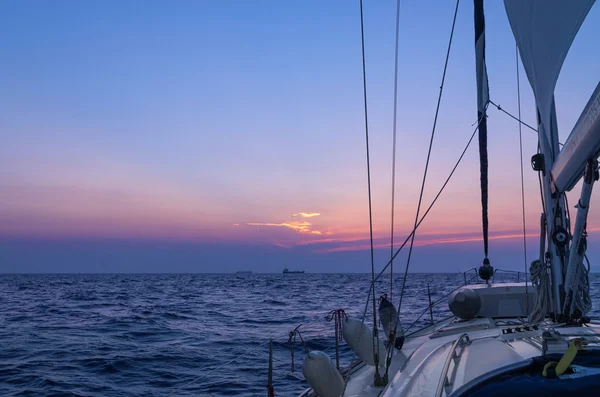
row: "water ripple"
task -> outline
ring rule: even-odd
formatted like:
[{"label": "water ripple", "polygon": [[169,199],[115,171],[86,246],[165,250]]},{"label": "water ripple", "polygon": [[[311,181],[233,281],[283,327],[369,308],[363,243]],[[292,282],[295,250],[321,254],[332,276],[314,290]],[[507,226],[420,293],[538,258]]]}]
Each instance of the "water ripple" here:
[{"label": "water ripple", "polygon": [[[350,316],[362,317],[370,276],[357,274],[249,275],[108,275],[0,275],[0,383],[0,396],[167,396],[262,396],[266,393],[268,342],[273,337],[275,389],[278,395],[293,395],[306,387],[301,374],[303,346],[300,340],[296,340],[293,373],[287,334],[299,324],[308,349],[324,350],[334,356],[333,323],[324,319],[329,310],[343,307]],[[442,297],[463,281],[462,274],[414,274],[409,277],[402,312],[403,324],[411,324],[426,307],[426,284],[430,283],[433,300]],[[600,277],[591,275],[592,294],[596,303],[600,298]],[[350,361],[353,353],[341,342],[341,362]],[[448,314],[444,304],[434,309],[436,319]],[[377,294],[386,293],[387,282],[383,280],[377,282]],[[425,325],[429,318],[428,312],[415,326]],[[395,281],[399,286],[402,280],[399,276]]]}]

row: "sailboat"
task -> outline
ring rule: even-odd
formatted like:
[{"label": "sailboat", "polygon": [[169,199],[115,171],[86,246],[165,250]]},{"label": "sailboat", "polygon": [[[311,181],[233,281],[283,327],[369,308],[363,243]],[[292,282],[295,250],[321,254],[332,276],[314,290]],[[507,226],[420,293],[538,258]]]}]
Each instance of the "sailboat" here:
[{"label": "sailboat", "polygon": [[[340,371],[325,352],[308,350],[303,362],[303,375],[310,386],[300,397],[341,397],[379,396],[383,397],[496,396],[596,395],[600,389],[600,323],[588,316],[591,306],[586,252],[587,242],[587,218],[593,186],[599,178],[597,160],[600,153],[600,83],[595,89],[563,147],[559,145],[554,92],[561,68],[573,41],[595,0],[503,0],[522,65],[535,97],[537,119],[538,149],[531,162],[540,179],[543,212],[540,218],[540,255],[529,268],[532,283],[493,283],[494,269],[487,255],[487,111],[490,104],[485,56],[485,21],[483,0],[474,0],[476,70],[483,234],[485,256],[478,270],[479,282],[460,287],[448,297],[449,317],[406,335],[402,333],[400,304],[398,309],[383,296],[376,311],[374,270],[368,298],[373,307],[372,327],[362,318],[349,318],[337,312],[336,328],[358,359],[347,369]],[[565,195],[577,185],[581,188],[574,225],[571,221]],[[419,224],[415,221],[412,238]],[[377,330],[381,321],[384,333]],[[363,38],[363,73],[364,69],[364,42]]]}]

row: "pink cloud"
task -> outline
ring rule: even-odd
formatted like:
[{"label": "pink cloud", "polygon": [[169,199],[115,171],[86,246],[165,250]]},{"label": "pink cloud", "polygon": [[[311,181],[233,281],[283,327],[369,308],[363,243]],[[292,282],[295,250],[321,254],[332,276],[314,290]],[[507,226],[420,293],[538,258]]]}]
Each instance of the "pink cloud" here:
[{"label": "pink cloud", "polygon": [[312,230],[312,224],[308,222],[295,222],[273,223],[258,223],[254,222],[245,224],[249,226],[274,227],[284,227],[296,231],[300,233],[305,233],[317,235],[321,235],[323,233],[318,230]]}]

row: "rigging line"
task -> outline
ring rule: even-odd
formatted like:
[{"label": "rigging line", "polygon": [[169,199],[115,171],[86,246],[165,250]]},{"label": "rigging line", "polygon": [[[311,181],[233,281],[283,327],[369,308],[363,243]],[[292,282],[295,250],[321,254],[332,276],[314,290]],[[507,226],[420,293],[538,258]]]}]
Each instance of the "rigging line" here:
[{"label": "rigging line", "polygon": [[565,200],[566,220],[567,220],[566,225],[570,236],[571,235],[571,221],[570,212],[567,194],[565,192],[564,196]]},{"label": "rigging line", "polygon": [[[477,125],[471,135],[466,145],[454,166],[445,181],[432,201],[425,212],[423,214],[417,225],[405,239],[401,246],[397,249],[392,258],[394,260],[408,242],[414,233],[424,220],[431,210],[441,195],[447,185],[451,179],[462,160],[475,136],[478,130],[478,121],[474,124]],[[375,279],[376,282],[386,270],[390,266],[391,262],[388,262],[384,267],[378,274]],[[368,295],[372,292],[369,290]]]},{"label": "rigging line", "polygon": [[398,88],[398,58],[399,52],[398,48],[399,44],[399,28],[400,6],[400,0],[397,0],[396,23],[395,59],[394,82],[394,92],[393,115],[393,142],[392,165],[392,182],[391,205],[391,220],[390,243],[390,301],[392,301],[393,293],[393,263],[394,245],[395,193],[396,155],[397,127],[397,110]]},{"label": "rigging line", "polygon": [[[392,173],[391,215],[390,242],[390,301],[393,302],[393,268],[394,246],[394,233],[395,187],[396,159],[397,123],[398,72],[399,23],[400,11],[400,0],[397,0],[396,13],[396,26],[395,49],[394,85],[393,124],[393,140]],[[384,376],[384,380],[388,378],[389,370],[393,348],[391,343],[389,349],[386,353],[386,368]],[[389,328],[394,321],[394,319],[390,319]]]},{"label": "rigging line", "polygon": [[365,52],[364,27],[363,8],[363,0],[360,0],[361,41],[362,57],[363,92],[364,104],[365,131],[366,147],[367,176],[368,188],[369,217],[370,227],[370,246],[372,285],[373,325],[373,348],[375,368],[375,375],[376,381],[379,377],[378,362],[379,341],[377,334],[377,319],[376,302],[374,284],[375,273],[374,260],[373,224],[372,215],[371,183],[370,176],[369,140],[368,125],[367,86]]},{"label": "rigging line", "polygon": [[529,128],[530,129],[536,132],[538,132],[539,131],[528,124],[522,121],[520,115],[520,108],[519,111],[519,116],[518,118],[508,112],[499,105],[490,100],[489,99],[489,103],[496,107],[499,110],[515,120],[519,122],[520,126],[522,124]]},{"label": "rigging line", "polygon": [[[405,239],[401,246],[397,249],[392,258],[394,260],[405,246],[411,237],[422,223],[425,219],[445,189],[458,167],[471,144],[478,130],[479,120],[474,124],[476,126],[462,152],[452,169],[445,181],[432,201],[425,212],[423,214],[417,225]],[[366,315],[371,291],[374,287],[374,283],[372,283],[367,294],[367,300],[366,300],[361,322],[363,325]],[[390,260],[378,274],[375,279],[376,282],[390,265],[391,261]],[[359,332],[358,340],[360,341],[361,333]],[[353,356],[356,356],[355,352]]]},{"label": "rigging line", "polygon": [[[524,177],[523,156],[522,133],[522,125],[519,121],[519,136],[520,158],[521,189],[522,209],[523,235],[524,264],[525,276],[525,285],[527,303],[526,305],[528,317],[529,315],[529,299],[528,295],[527,268],[527,253],[526,230],[525,200],[524,187]],[[521,107],[520,86],[519,63],[519,57],[518,46],[515,44],[516,52],[516,70],[517,86],[518,108],[518,119],[521,120]]]},{"label": "rigging line", "polygon": [[397,318],[395,322],[394,334],[395,336],[399,317],[401,309],[402,301],[405,290],[407,275],[410,264],[416,231],[419,218],[428,169],[435,133],[439,111],[449,59],[453,36],[455,28],[458,9],[460,0],[457,0],[453,20],[444,67],[436,109],[431,135],[426,162],[419,198],[409,250],[404,276],[401,290],[399,303],[397,313]]},{"label": "rigging line", "polygon": [[[542,209],[545,215],[546,213],[546,207],[544,193],[543,188],[542,177],[541,172],[538,172],[539,187],[540,191],[542,208]],[[538,153],[540,152],[539,137],[538,139]]]}]

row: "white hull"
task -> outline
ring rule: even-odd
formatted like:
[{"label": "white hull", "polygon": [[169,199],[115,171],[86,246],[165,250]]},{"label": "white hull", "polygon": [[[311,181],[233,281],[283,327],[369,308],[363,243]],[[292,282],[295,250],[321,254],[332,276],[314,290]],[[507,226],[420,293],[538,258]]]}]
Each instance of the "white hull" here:
[{"label": "white hull", "polygon": [[[547,353],[556,353],[563,354],[567,349],[571,340],[577,338],[583,342],[586,350],[600,350],[600,324],[591,323],[582,326],[561,324],[548,321],[533,326],[525,323],[526,319],[519,317],[480,317],[469,320],[451,317],[408,335],[401,350],[395,349],[389,371],[389,383],[383,387],[373,387],[375,367],[361,363],[346,373],[346,387],[342,397],[408,397],[457,396],[466,390],[510,368],[524,366],[530,363],[532,358],[542,356]],[[317,396],[309,388],[300,396],[305,397]],[[380,368],[380,374],[385,373],[385,368]]]}]

